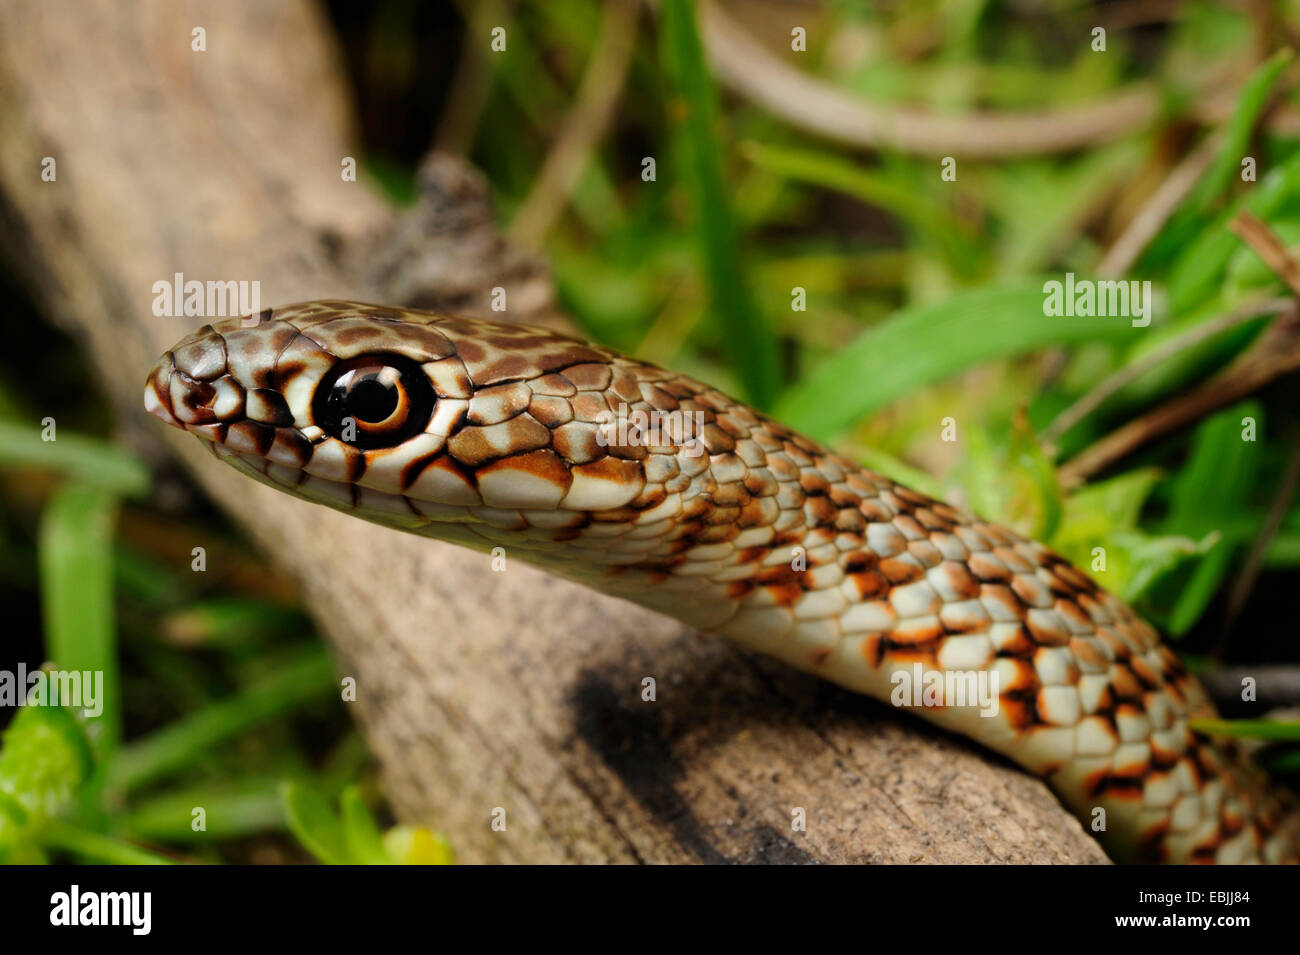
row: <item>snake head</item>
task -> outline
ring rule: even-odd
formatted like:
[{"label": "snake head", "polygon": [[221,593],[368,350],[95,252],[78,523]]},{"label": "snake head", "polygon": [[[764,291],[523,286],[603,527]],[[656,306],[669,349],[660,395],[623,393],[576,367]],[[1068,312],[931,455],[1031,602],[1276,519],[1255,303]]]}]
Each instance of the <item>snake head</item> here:
[{"label": "snake head", "polygon": [[544,329],[339,301],[322,300],[204,326],[177,343],[152,369],[143,394],[146,411],[209,442],[214,454],[261,482],[368,519],[409,530],[438,522],[560,527],[590,520],[594,513],[646,512],[665,499],[664,482],[701,474],[709,465],[704,443],[726,454],[732,439],[714,427],[712,409],[695,411],[703,442],[694,452],[675,443],[658,448],[603,438],[621,405],[657,414],[678,412],[694,388],[660,370]]}]

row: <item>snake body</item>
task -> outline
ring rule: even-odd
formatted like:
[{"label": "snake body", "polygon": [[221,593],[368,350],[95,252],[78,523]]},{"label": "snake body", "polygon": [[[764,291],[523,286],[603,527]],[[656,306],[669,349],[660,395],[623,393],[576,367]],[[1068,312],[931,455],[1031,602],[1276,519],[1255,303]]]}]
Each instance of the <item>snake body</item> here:
[{"label": "snake body", "polygon": [[1150,625],[1069,563],[1040,544],[871,472],[698,381],[544,329],[342,301],[317,301],[201,327],[160,359],[145,384],[146,410],[208,441],[215,455],[261,483],[384,525],[488,551],[497,547],[557,574],[667,614],[884,702],[918,673],[996,676],[995,708],[906,697],[905,702],[921,716],[994,749],[1045,780],[1076,815],[1122,860],[1176,862],[1295,862],[1300,855],[1300,813],[1231,744],[1192,732],[1188,720],[1215,714],[1204,692]]}]

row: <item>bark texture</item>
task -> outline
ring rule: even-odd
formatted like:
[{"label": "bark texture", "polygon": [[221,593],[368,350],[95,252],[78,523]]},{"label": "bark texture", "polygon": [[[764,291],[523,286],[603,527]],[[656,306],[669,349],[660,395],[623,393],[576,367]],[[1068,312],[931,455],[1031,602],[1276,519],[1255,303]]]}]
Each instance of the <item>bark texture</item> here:
[{"label": "bark texture", "polygon": [[[196,440],[143,423],[135,425],[183,459],[197,481],[294,578],[334,648],[340,673],[358,680],[356,711],[399,816],[443,830],[463,861],[581,862],[1098,862],[1105,855],[1040,782],[919,722],[683,628],[680,624],[513,564],[496,574],[483,556],[382,529],[278,494],[218,465]],[[398,213],[362,183],[341,181],[341,159],[358,155],[348,91],[324,13],[305,0],[280,3],[75,0],[0,3],[0,233],[6,255],[51,319],[75,334],[101,378],[98,383],[128,422],[144,422],[140,393],[148,367],[196,321],[152,315],[153,284],[181,271],[190,280],[260,280],[263,306],[329,296],[485,312],[491,287],[505,286],[513,318],[557,323],[541,265],[501,241],[477,173],[455,158],[429,160],[418,207]],[[642,679],[657,679],[657,702],[640,701]],[[57,181],[41,181],[42,157],[56,159]],[[190,49],[193,28],[206,29],[206,53]],[[807,832],[792,831],[792,812],[806,810]],[[505,832],[489,827],[497,806],[506,810]]]}]

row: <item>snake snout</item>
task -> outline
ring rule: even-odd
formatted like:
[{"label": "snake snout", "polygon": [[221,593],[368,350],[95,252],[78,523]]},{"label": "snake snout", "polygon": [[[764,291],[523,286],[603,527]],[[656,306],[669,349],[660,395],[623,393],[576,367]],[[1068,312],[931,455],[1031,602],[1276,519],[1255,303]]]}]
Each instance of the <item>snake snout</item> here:
[{"label": "snake snout", "polygon": [[170,384],[175,368],[171,353],[169,351],[155,364],[145,383],[143,398],[145,410],[166,423],[175,427],[184,428],[183,424],[173,413],[170,406]]},{"label": "snake snout", "polygon": [[183,429],[192,426],[217,423],[225,413],[242,405],[242,394],[225,395],[227,391],[240,391],[227,378],[227,356],[223,338],[210,326],[205,326],[182,341],[160,358],[149,374],[144,391],[144,404],[146,411],[168,424]]}]

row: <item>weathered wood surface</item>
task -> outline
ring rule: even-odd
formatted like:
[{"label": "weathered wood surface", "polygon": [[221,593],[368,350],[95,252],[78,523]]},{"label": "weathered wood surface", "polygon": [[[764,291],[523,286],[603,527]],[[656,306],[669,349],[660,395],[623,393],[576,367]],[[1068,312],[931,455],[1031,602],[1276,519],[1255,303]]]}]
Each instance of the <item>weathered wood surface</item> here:
[{"label": "weathered wood surface", "polygon": [[[195,441],[144,421],[140,394],[146,370],[195,321],[152,316],[153,283],[182,271],[188,278],[260,280],[264,305],[339,296],[485,311],[491,286],[507,287],[513,318],[555,321],[545,272],[500,241],[477,176],[456,159],[430,162],[420,209],[400,216],[362,184],[341,181],[340,158],[356,154],[351,107],[328,23],[312,3],[113,2],[109,0],[6,1],[0,11],[0,244],[49,317],[78,336],[127,426],[180,456],[199,484],[294,578],[336,651],[339,671],[358,680],[356,715],[381,766],[387,793],[400,816],[441,829],[465,861],[645,861],[1098,862],[1101,850],[1040,782],[912,719],[685,629],[674,622],[511,563],[505,573],[491,573],[486,557],[379,528],[279,495],[219,466]],[[644,676],[658,679],[658,701],[645,704],[638,693]],[[44,156],[57,159],[57,182],[39,179]],[[207,30],[207,53],[189,48],[194,26]],[[793,808],[807,809],[807,832],[791,831]],[[494,807],[508,811],[505,833],[488,826]]]}]

